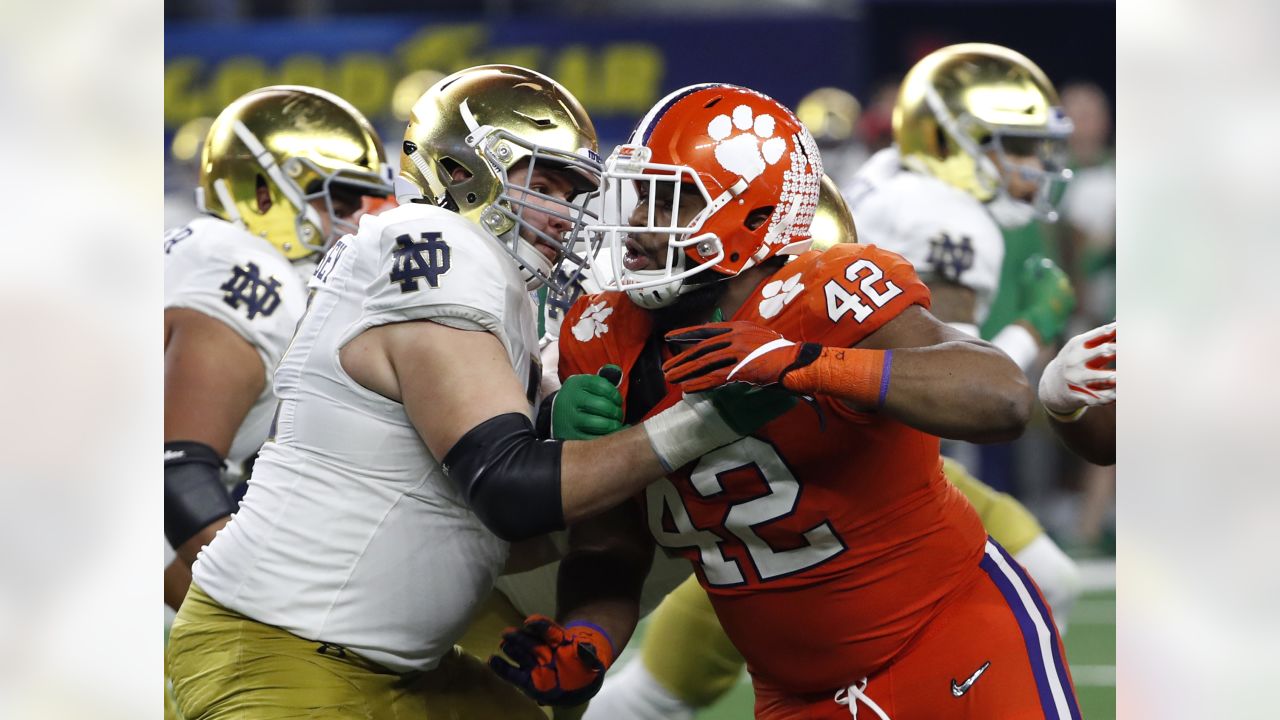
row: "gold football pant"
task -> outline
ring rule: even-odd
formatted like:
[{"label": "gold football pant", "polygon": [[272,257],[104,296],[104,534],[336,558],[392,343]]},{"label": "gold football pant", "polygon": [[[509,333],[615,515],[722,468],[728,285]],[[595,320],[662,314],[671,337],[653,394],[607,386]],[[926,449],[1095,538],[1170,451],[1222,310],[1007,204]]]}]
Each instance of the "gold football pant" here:
[{"label": "gold football pant", "polygon": [[[642,652],[644,666],[661,686],[692,708],[709,706],[736,683],[745,662],[721,629],[708,596],[693,575],[667,596],[650,617]],[[1011,554],[1016,554],[1045,532],[1033,515],[1013,497],[996,491],[975,478],[959,463],[943,457],[943,469],[947,479],[957,486],[975,507],[988,533]]]},{"label": "gold football pant", "polygon": [[1044,533],[1043,528],[1033,515],[1017,500],[1008,494],[996,491],[970,474],[964,466],[949,458],[943,457],[943,468],[945,477],[960,489],[976,510],[988,534],[1010,554],[1015,556],[1027,547],[1031,542]]},{"label": "gold football pant", "polygon": [[193,584],[170,631],[167,666],[178,710],[186,720],[279,720],[297,718],[387,720],[488,720],[499,718],[546,720],[539,708],[516,688],[499,679],[483,662],[455,648],[433,671],[398,674],[347,651],[309,641],[278,628],[258,622],[224,608]]}]

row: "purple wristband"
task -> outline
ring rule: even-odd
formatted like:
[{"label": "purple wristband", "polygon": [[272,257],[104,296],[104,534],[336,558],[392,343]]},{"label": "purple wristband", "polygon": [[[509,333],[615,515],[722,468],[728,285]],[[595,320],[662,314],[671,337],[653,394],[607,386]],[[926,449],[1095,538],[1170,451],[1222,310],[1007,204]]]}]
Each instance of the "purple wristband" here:
[{"label": "purple wristband", "polygon": [[596,624],[585,620],[576,620],[563,625],[563,628],[567,630],[571,628],[580,626],[589,628],[597,632],[603,636],[609,644],[610,656],[616,658],[616,653],[614,643],[609,634],[602,628]]},{"label": "purple wristband", "polygon": [[882,375],[879,394],[877,404],[877,408],[883,407],[886,399],[889,386],[893,351],[888,349],[885,353],[882,369]]}]

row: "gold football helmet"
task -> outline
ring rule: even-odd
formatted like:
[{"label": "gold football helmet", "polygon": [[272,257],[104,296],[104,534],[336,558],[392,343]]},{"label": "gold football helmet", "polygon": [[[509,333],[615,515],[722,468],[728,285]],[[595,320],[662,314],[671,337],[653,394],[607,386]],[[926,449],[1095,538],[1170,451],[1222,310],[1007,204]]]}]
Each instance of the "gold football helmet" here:
[{"label": "gold football helmet", "polygon": [[[566,258],[583,267],[591,253],[576,254],[573,247],[588,215],[585,205],[600,190],[601,170],[596,132],[590,118],[575,97],[553,79],[527,69],[508,65],[485,65],[462,70],[437,81],[413,106],[403,142],[400,173],[396,183],[398,202],[429,202],[451,209],[481,225],[488,232],[500,240],[520,267],[531,290],[544,283],[554,292],[563,292],[557,273]],[[552,167],[564,171],[579,193],[567,201],[533,190],[529,185],[535,167]],[[564,236],[554,237],[524,221],[526,207],[561,218],[571,226]],[[523,164],[528,166],[525,182],[517,186],[509,180],[510,171]],[[533,246],[536,238],[558,251],[554,263]]]},{"label": "gold football helmet", "polygon": [[807,94],[796,107],[796,116],[808,129],[820,147],[839,145],[852,139],[861,113],[861,104],[853,95],[844,90],[833,87],[821,87]]},{"label": "gold football helmet", "polygon": [[[326,91],[304,86],[270,86],[247,93],[228,106],[212,123],[202,150],[197,203],[201,210],[240,225],[274,245],[287,258],[294,261],[322,251],[339,236],[357,231],[356,225],[336,212],[334,194],[341,204],[358,205],[364,195],[386,197],[393,191],[382,143],[366,118],[349,103]],[[323,198],[329,221],[329,233],[325,233],[323,220],[311,201]]]},{"label": "gold football helmet", "polygon": [[819,189],[819,196],[814,218],[810,226],[812,241],[810,249],[817,250],[825,250],[839,243],[858,243],[858,238],[856,228],[852,214],[834,181],[828,176],[824,174]]},{"label": "gold football helmet", "polygon": [[[1018,52],[993,44],[969,43],[945,47],[926,56],[909,71],[902,84],[893,114],[893,131],[904,165],[928,173],[984,201],[1006,208],[1020,206],[1023,223],[1037,217],[1050,221],[1057,220],[1052,204],[1057,186],[1069,180],[1072,172],[1066,168],[1066,142],[1073,125],[1061,107],[1056,89],[1038,66]],[[1008,194],[1008,177],[1016,173],[1039,187],[1031,204],[1015,201]],[[1008,161],[1010,156],[1037,157],[1042,170]]]}]

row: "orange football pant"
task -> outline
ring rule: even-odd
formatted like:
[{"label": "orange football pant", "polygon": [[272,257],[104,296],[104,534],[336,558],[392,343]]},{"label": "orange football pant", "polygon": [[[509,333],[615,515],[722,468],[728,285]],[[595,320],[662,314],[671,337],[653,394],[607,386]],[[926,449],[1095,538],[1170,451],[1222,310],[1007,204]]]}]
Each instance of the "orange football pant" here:
[{"label": "orange football pant", "polygon": [[[1080,712],[1059,636],[1046,603],[1024,569],[993,541],[988,539],[980,573],[891,664],[862,683],[863,678],[849,678],[853,687],[824,693],[799,695],[755,681],[756,717],[763,720],[834,720],[890,718],[894,720],[1027,720],[1031,719],[1080,720]],[[855,715],[848,704],[857,703]]]}]

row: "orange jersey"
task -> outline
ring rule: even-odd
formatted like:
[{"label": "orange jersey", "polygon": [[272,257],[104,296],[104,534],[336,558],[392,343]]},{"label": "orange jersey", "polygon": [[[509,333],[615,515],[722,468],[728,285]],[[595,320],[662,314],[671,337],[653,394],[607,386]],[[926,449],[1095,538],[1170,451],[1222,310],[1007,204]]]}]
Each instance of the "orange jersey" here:
[{"label": "orange jersey", "polygon": [[[967,500],[942,477],[938,439],[879,414],[854,412],[836,398],[818,397],[815,407],[804,401],[751,436],[710,453],[646,489],[649,525],[658,543],[691,559],[724,627],[758,678],[799,693],[842,687],[883,667],[942,609],[948,598],[975,577],[986,534]],[[804,253],[760,285],[733,318],[766,325],[791,340],[848,348],[858,343],[913,304],[929,307],[929,292],[906,259],[873,246],[839,245],[826,251]],[[609,362],[622,367],[624,408],[642,393],[653,405],[644,418],[671,406],[681,396],[650,369],[668,352],[652,340],[652,317],[619,292],[581,297],[566,316],[560,340],[560,376],[596,371]]]}]

